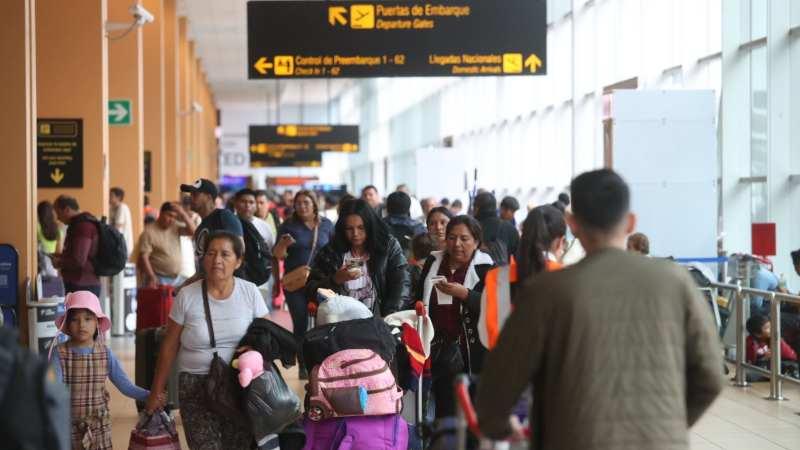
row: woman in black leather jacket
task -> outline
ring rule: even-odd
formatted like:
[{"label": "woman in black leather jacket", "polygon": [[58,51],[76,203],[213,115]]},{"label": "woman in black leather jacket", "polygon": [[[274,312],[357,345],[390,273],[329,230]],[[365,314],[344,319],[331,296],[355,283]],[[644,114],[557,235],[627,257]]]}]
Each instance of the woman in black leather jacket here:
[{"label": "woman in black leather jacket", "polygon": [[348,201],[341,206],[333,240],[319,251],[311,266],[311,271],[306,288],[308,298],[314,299],[318,288],[330,289],[342,295],[353,297],[361,301],[371,309],[375,315],[385,316],[401,309],[409,303],[410,282],[407,268],[407,261],[400,245],[390,232],[386,224],[380,220],[367,203],[362,199]]}]

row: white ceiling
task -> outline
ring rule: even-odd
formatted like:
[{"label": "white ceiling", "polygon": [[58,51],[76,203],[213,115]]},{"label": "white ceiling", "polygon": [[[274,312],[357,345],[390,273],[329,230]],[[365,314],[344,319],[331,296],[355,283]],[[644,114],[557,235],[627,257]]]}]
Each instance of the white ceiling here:
[{"label": "white ceiling", "polygon": [[284,80],[279,83],[273,80],[247,80],[247,0],[178,0],[178,14],[188,18],[188,37],[195,42],[196,52],[207,75],[217,103],[235,103],[274,104],[276,89],[280,92],[280,101],[282,105],[297,104],[315,104],[326,103],[329,98],[334,98],[353,82],[348,80]]}]

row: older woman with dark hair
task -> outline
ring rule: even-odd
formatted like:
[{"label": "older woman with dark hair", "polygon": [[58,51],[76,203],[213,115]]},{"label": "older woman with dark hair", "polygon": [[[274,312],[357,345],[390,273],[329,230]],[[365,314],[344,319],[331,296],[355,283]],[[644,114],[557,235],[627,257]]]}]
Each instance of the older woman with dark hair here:
[{"label": "older woman with dark hair", "polygon": [[[257,287],[253,283],[234,277],[234,272],[243,262],[244,246],[240,237],[225,231],[216,231],[208,237],[205,252],[201,260],[205,275],[203,280],[199,280],[181,289],[176,299],[169,316],[166,335],[161,345],[158,363],[146,409],[152,412],[159,404],[159,397],[165,390],[168,377],[177,358],[179,378],[179,397],[181,413],[189,448],[196,449],[250,448],[254,438],[246,426],[214,412],[208,408],[204,387],[215,351],[225,362],[230,362],[237,345],[244,336],[253,319],[268,316],[268,310]],[[205,311],[207,305],[217,345],[212,348]]]},{"label": "older woman with dark hair", "polygon": [[371,309],[375,315],[386,316],[403,308],[409,301],[410,284],[406,259],[399,243],[391,234],[387,226],[375,213],[366,201],[359,199],[345,202],[341,206],[333,240],[326,246],[322,248],[312,264],[306,295],[310,298],[315,297],[317,289],[324,288],[358,299]]},{"label": "older woman with dark hair", "polygon": [[423,267],[420,286],[414,297],[419,298],[429,307],[430,314],[436,333],[433,344],[433,390],[436,401],[436,418],[451,416],[455,413],[452,387],[453,376],[460,371],[476,374],[480,372],[486,350],[478,339],[478,322],[480,315],[481,298],[486,274],[494,265],[490,256],[480,250],[482,232],[479,222],[471,216],[461,215],[450,220],[446,228],[446,246],[444,250],[432,252]]}]

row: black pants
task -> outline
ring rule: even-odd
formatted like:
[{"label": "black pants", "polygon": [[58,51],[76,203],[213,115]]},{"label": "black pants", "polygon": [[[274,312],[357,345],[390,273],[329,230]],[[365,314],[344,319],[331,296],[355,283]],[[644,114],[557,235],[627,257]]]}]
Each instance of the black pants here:
[{"label": "black pants", "polygon": [[96,285],[82,286],[65,281],[64,284],[65,289],[65,293],[70,293],[80,291],[88,291],[94,294],[99,298],[101,290],[101,285]]},{"label": "black pants", "polygon": [[304,290],[302,289],[295,292],[285,292],[285,298],[291,315],[293,326],[293,333],[298,342],[300,342],[304,336],[308,325],[308,313],[307,304],[308,302]]}]

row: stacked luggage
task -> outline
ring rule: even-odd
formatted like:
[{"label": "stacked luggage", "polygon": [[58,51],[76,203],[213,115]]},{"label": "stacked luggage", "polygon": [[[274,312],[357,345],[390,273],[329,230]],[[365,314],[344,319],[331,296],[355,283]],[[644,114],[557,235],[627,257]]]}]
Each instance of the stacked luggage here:
[{"label": "stacked luggage", "polygon": [[380,450],[399,450],[408,448],[408,426],[401,414],[403,407],[403,390],[398,384],[398,352],[403,346],[389,325],[379,318],[365,316],[357,300],[325,292],[320,295],[321,306],[317,318],[322,325],[310,329],[303,340],[301,352],[306,367],[311,369],[306,389],[304,426],[306,434],[306,450],[337,448]]},{"label": "stacked luggage", "polygon": [[[161,342],[166,334],[166,326],[170,310],[174,301],[174,288],[170,286],[159,286],[155,288],[137,288],[137,325],[135,343],[135,384],[146,389],[151,388],[156,369]],[[178,374],[174,368],[167,382],[167,405],[170,410],[179,408],[178,395]],[[137,405],[141,410],[144,405],[142,401]]]}]

